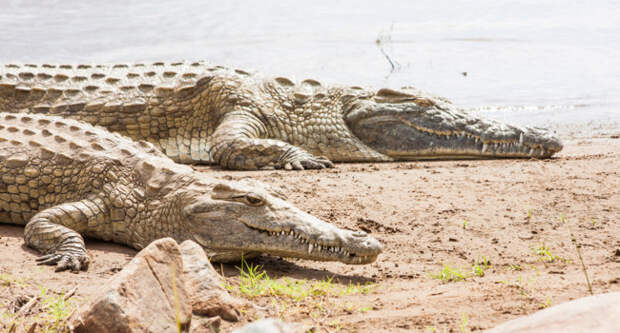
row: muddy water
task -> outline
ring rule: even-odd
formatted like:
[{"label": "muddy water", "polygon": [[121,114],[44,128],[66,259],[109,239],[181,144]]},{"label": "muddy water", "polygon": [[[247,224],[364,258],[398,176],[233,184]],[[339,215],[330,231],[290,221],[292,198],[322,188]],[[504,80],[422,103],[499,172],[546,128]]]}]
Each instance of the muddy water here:
[{"label": "muddy water", "polygon": [[347,84],[398,87],[410,85],[448,97],[456,103],[488,116],[517,123],[546,126],[583,135],[620,132],[620,4],[616,1],[595,0],[586,2],[544,1],[364,1],[317,0],[313,1],[212,1],[194,0],[178,1],[160,0],[138,1],[20,1],[0,0],[0,62],[126,62],[144,60],[206,59],[215,63],[303,79],[307,77]]}]

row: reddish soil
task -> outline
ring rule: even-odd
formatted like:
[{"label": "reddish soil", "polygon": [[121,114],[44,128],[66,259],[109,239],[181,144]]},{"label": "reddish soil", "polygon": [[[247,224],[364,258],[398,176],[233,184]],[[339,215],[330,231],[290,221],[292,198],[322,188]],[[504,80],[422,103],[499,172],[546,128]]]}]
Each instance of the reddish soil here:
[{"label": "reddish soil", "polygon": [[[250,177],[279,186],[298,207],[340,227],[367,230],[384,244],[384,252],[372,265],[356,266],[266,257],[255,260],[272,276],[314,280],[335,277],[339,283],[376,283],[370,293],[345,296],[330,300],[337,304],[350,304],[312,315],[312,309],[288,312],[285,319],[307,323],[326,331],[431,331],[434,327],[438,331],[482,330],[552,305],[588,295],[588,288],[576,249],[571,240],[569,225],[580,248],[594,294],[620,290],[620,140],[613,138],[566,140],[564,150],[552,160],[427,161],[423,162],[372,164],[340,164],[330,170],[295,172],[278,171],[232,172],[209,168],[199,168],[230,180]],[[55,292],[67,291],[77,288],[74,298],[83,303],[134,255],[135,251],[122,246],[90,240],[86,243],[93,262],[89,271],[77,274],[54,272],[52,267],[40,267],[35,264],[36,253],[23,246],[22,227],[0,225],[0,274],[28,281],[29,286],[0,281],[0,309],[4,312],[24,301],[22,293],[33,293],[32,286],[44,286]],[[489,264],[482,277],[472,276],[460,282],[445,282],[432,277],[445,263],[466,273],[471,272],[473,262],[486,257]],[[239,273],[232,264],[222,268],[232,284]],[[268,314],[273,314],[268,297],[254,301]],[[6,330],[8,324],[5,316],[0,318],[0,329]],[[545,247],[554,260],[539,250]],[[232,326],[224,323],[225,331]]]}]

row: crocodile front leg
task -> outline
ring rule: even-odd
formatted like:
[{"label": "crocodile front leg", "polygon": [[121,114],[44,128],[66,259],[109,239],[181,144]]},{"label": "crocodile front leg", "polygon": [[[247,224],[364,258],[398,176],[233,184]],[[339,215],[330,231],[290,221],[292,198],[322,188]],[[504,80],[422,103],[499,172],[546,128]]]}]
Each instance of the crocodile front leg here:
[{"label": "crocodile front leg", "polygon": [[43,210],[31,218],[25,228],[25,241],[28,246],[44,254],[36,260],[39,264],[56,265],[56,271],[61,271],[69,269],[73,271],[88,270],[89,260],[85,247],[84,241],[80,233],[86,231],[89,225],[97,225],[101,227],[105,217],[103,213],[99,208],[104,203],[99,200],[84,199],[80,201],[62,204]]},{"label": "crocodile front leg", "polygon": [[253,116],[243,112],[232,112],[227,114],[212,136],[213,147],[210,153],[215,162],[224,168],[240,170],[250,170],[274,168],[278,169],[283,168],[287,170],[322,169],[334,166],[330,160],[322,156],[315,156],[305,150],[280,140],[263,138],[266,132],[261,122]]}]

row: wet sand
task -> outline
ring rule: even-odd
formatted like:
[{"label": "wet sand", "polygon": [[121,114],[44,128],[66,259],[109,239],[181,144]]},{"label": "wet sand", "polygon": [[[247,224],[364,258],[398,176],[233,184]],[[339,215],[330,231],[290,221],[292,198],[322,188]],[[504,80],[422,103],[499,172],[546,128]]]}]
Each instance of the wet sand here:
[{"label": "wet sand", "polygon": [[[427,161],[423,162],[372,164],[340,164],[330,170],[295,172],[278,171],[232,172],[206,167],[198,168],[223,178],[238,179],[249,177],[279,186],[298,207],[340,227],[367,230],[384,244],[385,251],[372,265],[348,266],[337,263],[321,263],[263,256],[253,262],[263,265],[270,276],[314,280],[335,277],[341,284],[370,282],[376,285],[369,294],[357,294],[331,299],[335,304],[345,304],[315,318],[303,309],[287,312],[285,319],[307,323],[334,332],[339,326],[344,331],[404,331],[419,330],[458,331],[466,318],[466,327],[473,331],[486,329],[508,320],[532,313],[541,308],[588,295],[588,288],[569,231],[569,225],[579,243],[594,294],[620,290],[620,141],[617,134],[602,138],[565,140],[565,149],[552,160]],[[54,291],[67,291],[77,288],[75,299],[83,304],[109,278],[131,259],[136,252],[125,247],[93,240],[86,242],[93,263],[88,271],[78,274],[54,272],[52,267],[35,266],[36,253],[23,246],[22,227],[1,225],[0,230],[0,274],[26,279],[32,286],[28,287],[0,282],[0,306],[3,312],[23,294],[32,293],[35,285],[45,286]],[[458,282],[445,282],[432,277],[445,264],[469,274],[473,262],[486,258],[489,264],[482,277],[474,276]],[[254,301],[265,315],[275,314],[270,298],[261,298]],[[234,265],[224,265],[222,270],[233,285],[239,275]],[[6,318],[0,318],[0,328],[7,329]],[[555,260],[540,251],[543,246]],[[232,325],[224,323],[225,331]]]}]

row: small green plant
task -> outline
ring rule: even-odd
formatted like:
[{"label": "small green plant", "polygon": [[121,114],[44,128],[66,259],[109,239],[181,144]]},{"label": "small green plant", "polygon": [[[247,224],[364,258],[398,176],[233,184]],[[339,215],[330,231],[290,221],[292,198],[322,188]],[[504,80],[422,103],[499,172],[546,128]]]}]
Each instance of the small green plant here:
[{"label": "small green plant", "polygon": [[552,305],[551,301],[547,296],[544,301],[540,303],[540,304],[539,308],[542,309],[549,307]]},{"label": "small green plant", "polygon": [[364,313],[369,311],[373,308],[369,306],[364,306],[366,307],[362,307],[357,310],[361,313]]},{"label": "small green plant", "polygon": [[472,276],[476,276],[481,277],[485,275],[484,271],[490,267],[489,262],[484,255],[480,261],[474,261],[471,267],[471,273],[464,273],[458,268],[451,267],[451,265],[443,264],[442,268],[439,272],[428,274],[431,278],[440,280],[444,282],[456,282],[464,280]]},{"label": "small green plant", "polygon": [[343,296],[355,294],[359,294],[366,295],[370,293],[376,286],[377,285],[373,283],[359,284],[361,283],[352,284],[354,283],[350,283],[339,292],[338,296]]},{"label": "small green plant", "polygon": [[518,264],[510,264],[509,267],[511,270],[516,271],[522,271],[522,267]]},{"label": "small green plant", "polygon": [[465,229],[466,229],[469,222],[470,221],[466,220],[464,222],[463,220],[462,228]]},{"label": "small green plant", "polygon": [[69,307],[64,300],[64,293],[62,294],[48,297],[44,299],[43,304],[47,309],[46,313],[53,323],[56,325],[70,314]]},{"label": "small green plant", "polygon": [[456,282],[464,280],[468,277],[457,268],[453,268],[444,263],[442,269],[437,273],[431,273],[430,276],[431,278],[440,280],[444,282]]},{"label": "small green plant", "polygon": [[253,263],[249,264],[242,257],[241,262],[241,267],[239,268],[240,274],[240,278],[239,289],[243,295],[250,298],[262,295],[266,292],[264,286],[270,284],[271,280],[267,274],[263,269],[262,271],[262,265],[254,265]]},{"label": "small green plant", "polygon": [[328,322],[328,326],[332,328],[336,331],[341,331],[342,329],[342,323],[341,325],[340,321],[334,320],[329,323]]},{"label": "small green plant", "polygon": [[28,289],[36,288],[38,290],[32,298],[20,308],[22,313],[11,313],[8,311],[0,311],[0,323],[9,323],[8,327],[9,331],[25,331],[37,324],[37,331],[52,333],[61,332],[68,332],[67,321],[70,316],[77,310],[78,298],[74,297],[75,290],[68,293],[52,291],[45,286],[31,283],[28,278],[22,278],[2,273],[0,276],[0,287],[8,286]]},{"label": "small green plant", "polygon": [[527,211],[527,215],[526,219],[529,221],[531,220],[532,214],[532,209],[528,209]]},{"label": "small green plant", "polygon": [[483,255],[482,260],[475,262],[472,266],[472,274],[476,275],[477,276],[482,277],[485,275],[484,271],[490,267],[489,263],[485,256],[484,257]]},{"label": "small green plant", "polygon": [[540,244],[537,248],[533,248],[534,253],[538,256],[539,256],[541,260],[548,262],[554,262],[557,258],[553,255],[551,253],[548,247],[543,244]]},{"label": "small green plant", "polygon": [[67,332],[66,321],[78,307],[70,300],[65,297],[65,293],[55,294],[48,294],[48,288],[39,285],[40,294],[39,296],[41,300],[43,312],[42,317],[39,322],[44,332]]},{"label": "small green plant", "polygon": [[468,316],[466,313],[462,313],[461,319],[459,323],[459,328],[461,333],[471,332],[468,326]]}]

